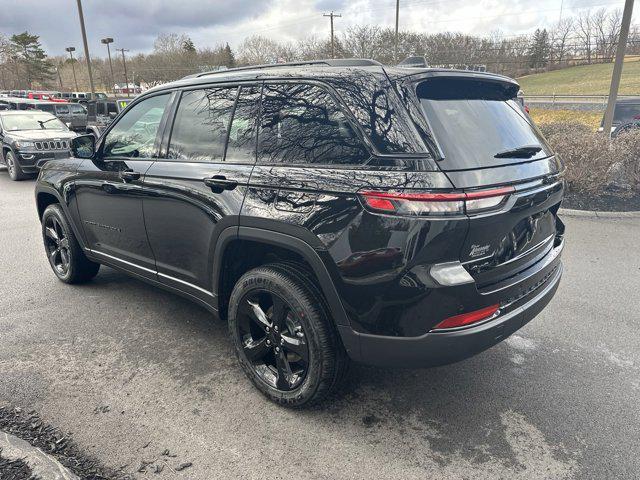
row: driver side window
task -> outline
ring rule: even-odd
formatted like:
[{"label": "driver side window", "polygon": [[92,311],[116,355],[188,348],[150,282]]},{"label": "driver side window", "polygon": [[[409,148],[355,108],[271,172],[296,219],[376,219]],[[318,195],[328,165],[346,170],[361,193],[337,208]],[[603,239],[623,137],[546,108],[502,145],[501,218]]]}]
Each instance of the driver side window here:
[{"label": "driver side window", "polygon": [[152,97],[142,101],[129,110],[108,133],[104,141],[103,158],[115,157],[138,158],[151,158],[154,153],[154,146],[160,122],[169,99],[169,93]]}]

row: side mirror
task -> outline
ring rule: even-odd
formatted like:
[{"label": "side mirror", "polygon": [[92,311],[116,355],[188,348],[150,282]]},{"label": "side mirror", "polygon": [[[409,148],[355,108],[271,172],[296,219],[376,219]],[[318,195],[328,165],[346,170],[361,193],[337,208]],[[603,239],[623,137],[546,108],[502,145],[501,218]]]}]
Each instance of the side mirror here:
[{"label": "side mirror", "polygon": [[76,137],[71,140],[71,151],[73,156],[77,158],[84,159],[90,159],[94,157],[95,153],[95,139],[94,135],[89,134]]},{"label": "side mirror", "polygon": [[64,124],[68,127],[67,128],[71,129],[72,128],[72,124],[71,122],[67,122]]}]

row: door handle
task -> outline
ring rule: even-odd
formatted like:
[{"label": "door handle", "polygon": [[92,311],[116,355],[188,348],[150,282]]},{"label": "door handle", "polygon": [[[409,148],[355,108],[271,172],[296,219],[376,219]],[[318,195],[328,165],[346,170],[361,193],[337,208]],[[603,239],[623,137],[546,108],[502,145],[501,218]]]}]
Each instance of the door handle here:
[{"label": "door handle", "polygon": [[237,181],[225,179],[227,178],[222,175],[215,175],[208,178],[203,179],[204,184],[211,188],[215,191],[216,190],[222,191],[223,190],[231,190],[235,189],[238,185]]},{"label": "door handle", "polygon": [[137,180],[140,178],[141,174],[138,172],[131,170],[124,170],[119,172],[119,177],[125,181]]}]

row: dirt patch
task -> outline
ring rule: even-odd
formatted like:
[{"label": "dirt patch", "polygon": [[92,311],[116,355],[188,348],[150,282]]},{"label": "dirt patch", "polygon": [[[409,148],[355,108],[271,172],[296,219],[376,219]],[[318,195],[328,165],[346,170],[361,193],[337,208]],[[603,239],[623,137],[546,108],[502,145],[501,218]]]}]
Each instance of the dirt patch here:
[{"label": "dirt patch", "polygon": [[630,196],[624,196],[611,193],[590,194],[573,192],[566,192],[562,205],[563,208],[582,210],[605,211],[614,211],[618,212],[633,211],[640,211],[640,194],[634,194]]},{"label": "dirt patch", "polygon": [[[70,439],[69,435],[52,426],[44,424],[35,411],[24,411],[20,408],[0,407],[0,431],[13,435],[22,439],[46,453],[55,457],[59,462],[81,478],[88,480],[102,480],[106,479],[121,480],[130,479],[131,477],[104,467],[95,460],[81,452],[80,448]],[[0,456],[0,478],[27,479],[31,476],[21,476],[11,477],[2,468],[3,464]],[[20,468],[19,464],[11,467],[16,471]],[[4,462],[8,465],[16,462]]]}]

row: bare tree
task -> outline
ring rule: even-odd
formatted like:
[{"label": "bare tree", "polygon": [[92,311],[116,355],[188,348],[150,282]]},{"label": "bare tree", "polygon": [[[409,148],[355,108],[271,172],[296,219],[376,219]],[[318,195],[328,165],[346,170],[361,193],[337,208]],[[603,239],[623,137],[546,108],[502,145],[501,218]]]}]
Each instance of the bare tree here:
[{"label": "bare tree", "polygon": [[573,17],[566,17],[558,22],[551,31],[551,63],[556,63],[560,66],[567,55],[568,41],[573,32],[575,27],[575,23]]},{"label": "bare tree", "polygon": [[582,48],[588,64],[592,64],[592,45],[594,30],[592,14],[590,10],[582,12],[576,17],[576,33],[582,44]]}]

